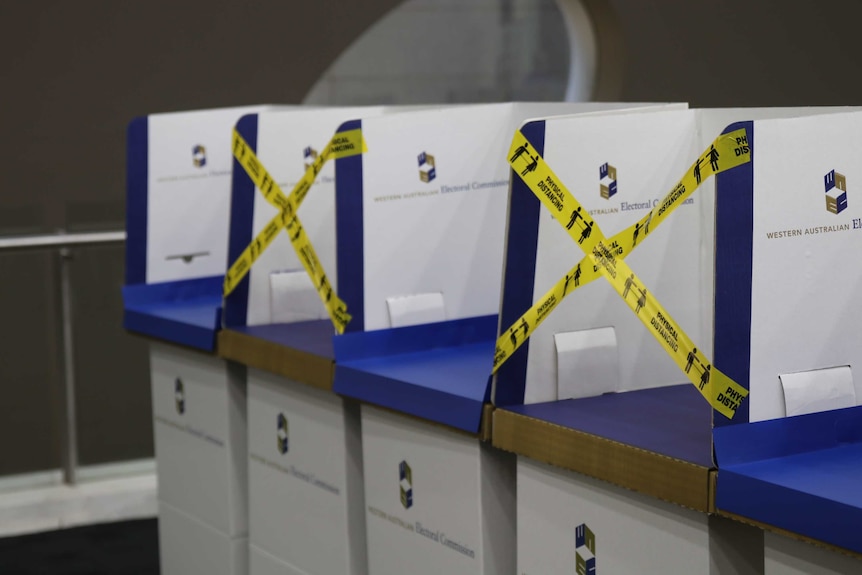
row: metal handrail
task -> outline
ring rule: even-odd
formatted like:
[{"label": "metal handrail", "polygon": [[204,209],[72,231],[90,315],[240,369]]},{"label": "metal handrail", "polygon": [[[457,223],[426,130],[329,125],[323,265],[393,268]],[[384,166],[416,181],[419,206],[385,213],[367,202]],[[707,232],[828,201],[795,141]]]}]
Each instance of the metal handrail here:
[{"label": "metal handrail", "polygon": [[39,235],[0,238],[0,253],[44,249],[56,249],[59,257],[61,309],[62,315],[63,371],[65,402],[65,425],[66,429],[63,459],[63,470],[64,482],[70,485],[77,484],[78,453],[77,436],[77,423],[75,393],[75,378],[72,306],[72,289],[69,268],[73,248],[97,245],[122,243],[126,240],[126,232],[121,230],[105,232]]},{"label": "metal handrail", "polygon": [[69,234],[63,233],[43,235],[38,235],[7,237],[0,237],[0,252],[7,251],[15,251],[45,248],[60,248],[125,242],[127,233],[123,230],[115,231],[87,233],[75,233]]}]

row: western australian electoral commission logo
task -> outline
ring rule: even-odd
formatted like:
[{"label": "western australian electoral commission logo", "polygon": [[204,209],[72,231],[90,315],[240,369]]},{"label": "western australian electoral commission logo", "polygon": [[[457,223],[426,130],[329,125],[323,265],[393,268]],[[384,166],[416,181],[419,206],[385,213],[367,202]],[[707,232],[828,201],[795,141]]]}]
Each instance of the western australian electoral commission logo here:
[{"label": "western australian electoral commission logo", "polygon": [[174,387],[175,389],[175,405],[177,412],[181,415],[185,414],[186,405],[184,388],[184,384],[180,378],[176,378]]},{"label": "western australian electoral commission logo", "polygon": [[617,172],[616,168],[608,163],[604,163],[599,167],[600,189],[600,193],[601,197],[607,200],[614,196],[617,192]]},{"label": "western australian electoral commission logo", "polygon": [[288,421],[286,417],[283,413],[279,413],[277,417],[277,445],[279,453],[283,455],[287,453],[289,449],[289,436]]},{"label": "western australian electoral commission logo", "polygon": [[582,524],[576,527],[576,575],[596,575],[596,546],[595,535],[586,524]]},{"label": "western australian electoral commission logo", "polygon": [[[862,218],[853,218],[826,225],[813,225],[802,227],[792,227],[766,232],[767,239],[783,239],[801,236],[858,230],[862,229]],[[847,181],[845,176],[834,169],[823,175],[823,191],[825,191],[825,203],[826,211],[836,216],[848,209],[847,186]]]},{"label": "western australian electoral commission logo", "polygon": [[424,151],[418,155],[419,177],[422,182],[428,183],[432,181],[436,178],[436,165],[434,156],[430,155]]},{"label": "western australian electoral commission logo", "polygon": [[826,205],[827,211],[837,215],[847,208],[847,195],[846,180],[845,176],[837,172],[833,169],[824,176],[824,182],[826,198]]},{"label": "western australian electoral commission logo", "polygon": [[319,155],[317,151],[313,148],[309,146],[303,149],[303,156],[304,168],[308,168],[315,162]]},{"label": "western australian electoral commission logo", "polygon": [[413,502],[412,470],[406,460],[399,463],[400,498],[402,506],[406,509],[412,508]]},{"label": "western australian electoral commission logo", "polygon": [[198,144],[193,147],[192,151],[192,155],[193,165],[198,168],[205,167],[207,162],[206,149],[203,145]]}]

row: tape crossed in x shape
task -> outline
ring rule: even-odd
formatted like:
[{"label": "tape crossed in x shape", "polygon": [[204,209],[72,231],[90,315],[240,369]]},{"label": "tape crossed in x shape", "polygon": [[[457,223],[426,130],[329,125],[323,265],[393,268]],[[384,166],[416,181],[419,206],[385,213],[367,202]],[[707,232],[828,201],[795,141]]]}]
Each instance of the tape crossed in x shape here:
[{"label": "tape crossed in x shape", "polygon": [[224,283],[224,297],[228,296],[249,272],[253,264],[271,244],[281,229],[286,230],[295,251],[325,306],[337,332],[341,335],[351,318],[345,303],[337,296],[307,235],[298,216],[297,212],[326,161],[360,154],[366,151],[361,131],[357,129],[336,134],[308,167],[302,177],[289,194],[285,195],[273,177],[265,168],[249,145],[238,132],[234,129],[232,147],[233,155],[265,198],[278,212],[252,241],[227,271]]},{"label": "tape crossed in x shape", "polygon": [[576,199],[538,153],[531,150],[529,141],[520,131],[515,134],[509,154],[509,162],[513,170],[554,217],[586,255],[509,328],[503,331],[496,344],[493,372],[498,370],[566,296],[601,276],[605,278],[638,318],[656,338],[689,380],[716,410],[729,418],[733,417],[748,391],[716,368],[623,260],[638,246],[709,177],[749,162],[751,157],[745,130],[741,129],[720,136],[700,155],[670,192],[645,216],[633,225],[608,239],[586,209]]}]

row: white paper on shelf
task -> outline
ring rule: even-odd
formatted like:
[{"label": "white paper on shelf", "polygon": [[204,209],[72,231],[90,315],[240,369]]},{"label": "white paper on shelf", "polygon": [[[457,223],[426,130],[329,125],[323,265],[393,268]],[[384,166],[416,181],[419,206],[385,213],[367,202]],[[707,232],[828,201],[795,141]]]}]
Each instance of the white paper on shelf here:
[{"label": "white paper on shelf", "polygon": [[390,319],[390,324],[392,328],[414,325],[440,322],[445,320],[445,311],[444,298],[442,292],[434,292],[386,298],[386,301]]},{"label": "white paper on shelf", "polygon": [[557,400],[587,397],[620,391],[619,358],[615,329],[611,327],[600,328],[558,333],[554,334],[557,368]]},{"label": "white paper on shelf", "polygon": [[835,367],[780,375],[779,378],[783,388],[786,411],[786,416],[792,416],[856,406],[856,397],[852,374],[850,366]]},{"label": "white paper on shelf", "polygon": [[325,310],[319,295],[305,270],[287,271],[270,273],[270,295],[271,323],[288,323],[326,318]]}]

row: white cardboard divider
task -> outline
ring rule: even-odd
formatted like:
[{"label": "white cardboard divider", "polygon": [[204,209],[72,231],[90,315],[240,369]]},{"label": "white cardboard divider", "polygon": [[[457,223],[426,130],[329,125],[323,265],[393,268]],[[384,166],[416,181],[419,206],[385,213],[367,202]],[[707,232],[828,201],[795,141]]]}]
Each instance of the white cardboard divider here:
[{"label": "white cardboard divider", "polygon": [[[730,123],[744,120],[812,116],[812,126],[822,119],[828,123],[853,116],[834,115],[849,108],[777,108],[773,109],[659,110],[647,113],[598,117],[584,116],[549,118],[546,123],[544,159],[590,212],[608,238],[641,218],[666,194],[696,158]],[[713,355],[713,314],[715,231],[715,178],[710,178],[660,227],[626,261],[696,343]],[[614,326],[618,339],[620,390],[624,391],[684,383],[685,378],[648,331],[601,278],[565,299],[531,336],[525,390],[525,404],[585,395],[569,389],[562,396],[558,390],[555,334]],[[539,232],[533,299],[540,297],[582,257],[582,253],[545,209],[540,212]],[[752,391],[752,420],[783,416],[783,396],[777,375],[797,370],[773,368],[756,379],[752,370],[752,387],[760,389],[761,399]],[[756,245],[767,240],[764,231],[755,236],[755,276],[762,271],[774,287],[795,275],[784,262],[787,249],[774,249],[779,242],[768,241],[770,257],[759,260]],[[755,176],[769,179],[769,192],[777,196],[771,203],[762,201],[763,191],[755,190],[756,207],[771,212],[773,220],[787,216],[790,210],[783,190],[792,184],[789,177],[779,185],[768,174],[785,168],[770,165],[768,172],[758,158]],[[819,188],[811,207],[798,206],[799,214],[820,214],[821,226],[829,224],[822,179],[829,169],[816,178]],[[791,362],[803,371],[830,365],[842,365],[842,361],[815,360],[809,352],[807,364]],[[605,164],[614,169],[616,193],[608,194],[607,174],[602,168]],[[786,305],[782,291],[762,295],[775,307]],[[850,301],[837,296],[812,296],[823,302]],[[752,318],[752,324],[759,320],[772,334],[776,322]],[[755,228],[771,220],[755,211]],[[804,250],[794,252],[795,266],[803,266]],[[761,150],[775,143],[758,140],[756,146]],[[796,172],[808,164],[800,156]],[[772,343],[773,354],[787,353]],[[590,377],[579,377],[575,385],[583,385]],[[772,308],[770,318],[782,313],[786,313]],[[779,278],[775,273],[779,267],[786,276]],[[810,337],[800,336],[798,341],[810,341]],[[765,400],[763,411],[755,406]],[[813,282],[801,282],[813,290]],[[834,290],[824,285],[823,294]],[[848,275],[853,266],[843,266]],[[862,396],[856,382],[856,397]]]},{"label": "white cardboard divider", "polygon": [[[766,120],[754,122],[755,146],[752,269],[750,372],[750,421],[782,417],[788,378],[776,376],[835,366],[857,366],[862,364],[862,348],[859,344],[858,327],[862,321],[862,307],[856,304],[862,281],[862,268],[853,262],[862,248],[862,201],[854,200],[853,189],[862,179],[862,112],[783,120]],[[848,375],[836,383],[837,405],[847,406],[850,393],[847,377],[851,379],[856,406],[862,395],[862,380]],[[842,208],[828,205],[829,177],[848,192]],[[804,407],[808,400],[791,392],[788,409],[818,409],[817,403]],[[802,387],[829,385],[821,372],[815,381],[803,382]],[[818,406],[828,409],[829,401]]]},{"label": "white cardboard divider", "polygon": [[190,279],[224,274],[228,265],[227,254],[230,207],[232,156],[230,134],[236,121],[246,114],[278,109],[270,106],[256,106],[148,115],[148,130],[147,283],[154,283]]},{"label": "white cardboard divider", "polygon": [[[595,219],[608,238],[641,218],[671,189],[699,151],[696,112],[678,109],[649,111],[649,113],[551,118],[546,122],[544,159]],[[605,280],[600,278],[564,299],[531,336],[527,366],[525,403],[558,400],[557,349],[555,334],[607,327],[615,328],[618,360],[619,391],[679,383],[683,380],[675,365]],[[700,311],[702,297],[696,283],[700,245],[698,198],[683,206],[627,258],[627,262],[658,299],[671,305],[674,318],[696,339],[704,340]],[[533,295],[537,300],[584,255],[546,208],[540,209]],[[601,187],[605,164],[616,173],[616,193],[608,197]],[[582,372],[571,385],[585,385],[593,378],[589,372]],[[581,397],[585,394],[567,388],[564,397]],[[606,391],[601,385],[595,391]]]},{"label": "white cardboard divider", "polygon": [[370,150],[363,158],[364,278],[364,314],[366,331],[390,327],[389,298],[431,292],[444,293],[444,318],[451,320],[498,313],[510,166],[506,160],[513,132],[528,118],[577,113],[598,113],[637,107],[637,104],[586,103],[506,103],[421,111],[394,117],[380,116],[363,121],[363,133]]},{"label": "white cardboard divider", "polygon": [[[261,113],[258,118],[257,156],[285,193],[289,194],[293,187],[306,171],[308,159],[319,154],[343,122],[382,114],[386,109],[382,107],[347,107],[338,108],[308,109]],[[319,302],[300,296],[303,303],[280,303],[276,300],[299,294],[295,291],[288,291],[281,278],[271,279],[271,274],[287,270],[304,270],[286,233],[280,233],[249,271],[249,291],[247,325],[265,325],[286,317],[288,321],[299,321],[301,317],[320,317]],[[335,252],[335,160],[330,160],[321,170],[310,191],[297,212],[332,285],[338,288]],[[277,210],[267,202],[259,192],[255,191],[252,233],[257,234],[277,214]],[[289,305],[292,311],[285,315],[284,305]]]}]

